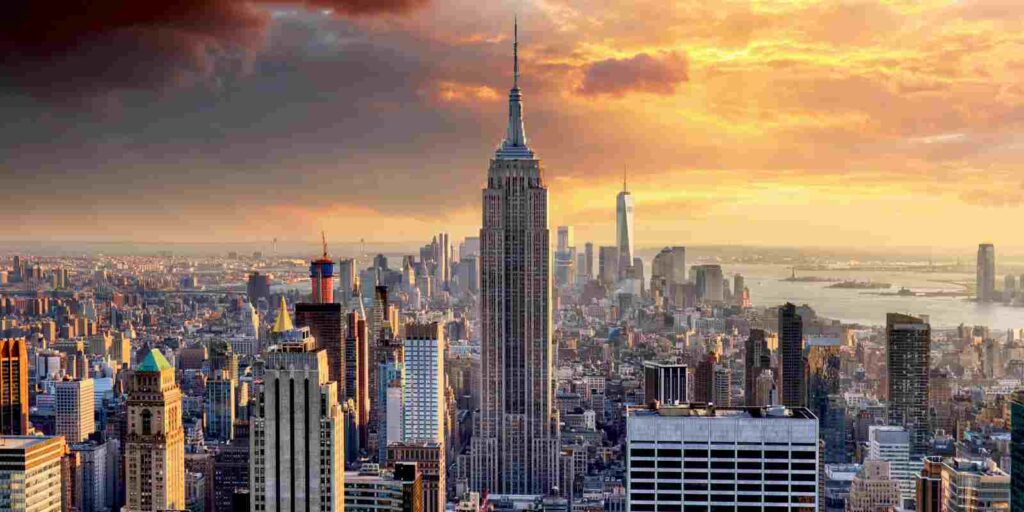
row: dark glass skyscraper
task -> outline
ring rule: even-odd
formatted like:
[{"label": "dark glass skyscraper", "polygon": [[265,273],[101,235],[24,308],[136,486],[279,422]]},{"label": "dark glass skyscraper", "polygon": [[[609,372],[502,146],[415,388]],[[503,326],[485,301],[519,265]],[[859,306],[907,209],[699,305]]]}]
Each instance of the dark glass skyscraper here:
[{"label": "dark glass skyscraper", "polygon": [[977,258],[976,281],[976,297],[979,302],[988,302],[996,299],[995,292],[995,254],[993,244],[980,244],[978,248]]},{"label": "dark glass skyscraper", "polygon": [[472,440],[470,485],[472,489],[505,494],[547,494],[558,481],[559,432],[557,414],[553,407],[550,247],[548,221],[548,193],[539,161],[527,144],[523,120],[522,98],[518,83],[518,62],[515,58],[514,83],[509,95],[509,110],[506,136],[490,163],[483,195],[483,224],[480,232],[481,322],[481,402]]},{"label": "dark glass skyscraper", "polygon": [[759,405],[757,398],[757,380],[763,371],[771,368],[771,356],[764,330],[760,329],[752,329],[745,343],[745,351],[744,398],[746,406],[755,406]]},{"label": "dark glass skyscraper", "polygon": [[1018,391],[1011,401],[1011,434],[1010,457],[1011,493],[1010,510],[1024,510],[1024,393]]},{"label": "dark glass skyscraper", "polygon": [[901,314],[889,313],[887,317],[887,362],[888,380],[889,422],[893,425],[903,426],[910,435],[911,456],[926,456],[930,438],[930,428],[928,410],[929,389],[930,325],[923,319]]},{"label": "dark glass skyscraper", "polygon": [[806,407],[806,382],[804,370],[803,339],[803,328],[801,316],[797,313],[795,304],[787,303],[779,309],[779,344],[782,363],[782,405],[789,407]]}]

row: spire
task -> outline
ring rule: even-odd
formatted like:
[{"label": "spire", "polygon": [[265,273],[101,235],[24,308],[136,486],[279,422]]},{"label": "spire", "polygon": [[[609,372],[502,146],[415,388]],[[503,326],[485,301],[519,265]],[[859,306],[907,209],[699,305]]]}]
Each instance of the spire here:
[{"label": "spire", "polygon": [[294,326],[292,322],[284,296],[282,294],[280,308],[272,330],[275,333],[280,333],[292,330]]},{"label": "spire", "polygon": [[506,131],[506,136],[496,153],[496,158],[504,160],[533,159],[534,154],[527,145],[527,140],[523,118],[522,96],[518,84],[519,75],[518,52],[518,23],[516,18],[514,22],[513,57],[513,85],[509,94],[509,106],[508,123]]},{"label": "spire", "polygon": [[518,27],[517,16],[515,16],[514,21],[514,42],[513,46],[514,60],[514,78],[513,89],[518,89],[519,68],[518,61]]},{"label": "spire", "polygon": [[324,231],[322,229],[321,233],[322,237],[322,242],[323,258],[326,259],[328,258],[328,253],[325,235]]},{"label": "spire", "polygon": [[627,170],[624,166],[623,173],[623,192],[628,192],[627,183]]}]

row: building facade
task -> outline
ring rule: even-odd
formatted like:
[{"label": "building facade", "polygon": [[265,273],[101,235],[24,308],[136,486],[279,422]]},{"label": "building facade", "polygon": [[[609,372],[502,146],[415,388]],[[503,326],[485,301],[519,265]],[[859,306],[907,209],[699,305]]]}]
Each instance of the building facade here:
[{"label": "building facade", "polygon": [[781,395],[782,405],[789,407],[801,407],[806,405],[806,384],[803,348],[803,326],[801,316],[797,313],[795,304],[787,303],[779,309],[778,331],[781,362],[781,376],[782,390]]},{"label": "building facade", "polygon": [[344,422],[337,394],[337,384],[329,379],[326,351],[317,350],[307,327],[296,329],[282,323],[275,327],[272,337],[273,346],[267,355],[263,382],[256,394],[254,415],[250,420],[250,481],[251,511],[334,512],[343,510],[344,468]]},{"label": "building facade", "polygon": [[976,271],[976,297],[979,302],[989,302],[997,299],[995,285],[996,276],[995,273],[995,253],[993,244],[980,244],[978,248]]},{"label": "building facade", "polygon": [[9,339],[0,339],[0,435],[27,435],[29,426],[28,369],[29,364],[25,338],[11,338]]},{"label": "building facade", "polygon": [[0,510],[15,512],[62,512],[62,459],[66,450],[66,445],[62,437],[6,436],[0,439]]},{"label": "building facade", "polygon": [[888,314],[886,331],[887,335],[887,359],[889,412],[889,424],[903,426],[910,435],[911,455],[917,458],[925,456],[931,440],[928,404],[929,399],[930,347],[931,340],[929,324],[923,319],[901,314]]},{"label": "building facade", "polygon": [[128,430],[125,443],[126,512],[152,512],[185,509],[184,432],[182,421],[181,391],[175,382],[175,370],[158,350],[151,348],[130,378],[128,396]]},{"label": "building facade", "polygon": [[502,493],[548,493],[558,482],[559,431],[557,414],[553,406],[553,366],[550,236],[548,224],[548,193],[539,161],[528,146],[523,120],[522,96],[518,84],[517,42],[515,42],[514,81],[509,97],[509,113],[506,137],[491,161],[483,194],[483,225],[481,229],[481,382],[480,406],[472,439],[470,485],[471,489]]},{"label": "building facade", "polygon": [[58,382],[56,386],[56,425],[55,434],[64,436],[67,443],[80,443],[86,440],[95,430],[95,385],[93,380],[87,378],[82,380],[66,380]]},{"label": "building facade", "polygon": [[729,408],[670,406],[656,409],[634,408],[627,410],[626,436],[627,510],[638,511],[675,510],[782,510],[812,512],[818,509],[818,444],[817,421],[807,409],[767,408]]}]

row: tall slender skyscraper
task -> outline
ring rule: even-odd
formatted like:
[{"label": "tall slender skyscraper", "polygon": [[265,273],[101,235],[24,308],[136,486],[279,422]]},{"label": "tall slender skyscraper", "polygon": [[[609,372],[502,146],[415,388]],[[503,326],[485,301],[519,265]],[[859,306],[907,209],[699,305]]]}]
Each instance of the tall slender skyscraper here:
[{"label": "tall slender skyscraper", "polygon": [[762,372],[771,368],[771,356],[764,330],[760,329],[752,329],[745,343],[745,377],[744,382],[745,402],[746,406],[756,406],[773,405],[767,402],[768,397],[758,396],[757,381]]},{"label": "tall slender skyscraper", "polygon": [[620,276],[624,276],[633,263],[634,251],[634,225],[633,216],[634,206],[633,199],[627,188],[625,173],[623,176],[623,190],[617,195],[616,206],[616,217],[617,221],[616,238],[617,246],[619,250],[619,270]]},{"label": "tall slender skyscraper", "polygon": [[28,435],[29,402],[28,395],[28,360],[25,338],[12,338],[10,339],[0,339],[0,435]]},{"label": "tall slender skyscraper", "polygon": [[310,263],[311,297],[311,302],[315,304],[334,302],[334,278],[335,264],[328,254],[326,240],[324,234],[322,233],[323,252],[321,258],[314,260]]},{"label": "tall slender skyscraper", "polygon": [[483,225],[481,231],[481,401],[472,441],[470,485],[474,490],[486,490],[492,493],[547,494],[558,481],[559,434],[557,414],[553,407],[553,385],[552,374],[550,234],[548,226],[548,192],[544,184],[540,162],[528,146],[524,127],[522,97],[518,84],[517,36],[514,45],[514,82],[509,95],[509,110],[506,136],[490,163],[486,187],[483,191]]},{"label": "tall slender skyscraper", "polygon": [[804,407],[806,403],[806,381],[804,372],[803,333],[802,318],[796,311],[796,306],[788,302],[779,309],[779,345],[782,364],[781,376],[782,380],[782,405],[789,407]]},{"label": "tall slender skyscraper", "polygon": [[158,350],[152,348],[136,369],[130,380],[128,396],[128,432],[125,442],[125,451],[127,502],[125,509],[129,512],[150,512],[185,509],[184,431],[182,423],[181,391],[175,382],[175,370]]},{"label": "tall slender skyscraper", "polygon": [[911,455],[916,457],[926,455],[930,442],[928,406],[929,390],[930,342],[930,325],[923,319],[906,315],[890,313],[887,317],[887,357],[889,412],[889,424],[903,426],[910,435]]},{"label": "tall slender skyscraper", "polygon": [[995,300],[995,254],[993,244],[980,244],[978,248],[977,261],[976,294],[977,300],[981,302],[987,302]]}]

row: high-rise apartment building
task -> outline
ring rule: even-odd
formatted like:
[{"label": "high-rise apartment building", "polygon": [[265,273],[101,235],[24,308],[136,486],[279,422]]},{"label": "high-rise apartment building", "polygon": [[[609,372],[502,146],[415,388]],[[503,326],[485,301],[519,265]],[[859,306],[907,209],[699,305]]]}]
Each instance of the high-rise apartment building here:
[{"label": "high-rise apartment building", "polygon": [[649,404],[655,400],[668,405],[687,402],[687,380],[688,366],[681,364],[663,363],[644,361],[644,383],[645,403]]},{"label": "high-rise apartment building", "polygon": [[783,406],[791,407],[801,407],[806,405],[806,381],[804,371],[803,336],[803,326],[801,316],[797,313],[795,304],[787,303],[779,309],[779,318],[778,322],[779,342],[782,370],[781,368],[782,390],[781,397]]},{"label": "high-rise apartment building", "polygon": [[623,188],[616,198],[616,244],[618,248],[619,260],[618,270],[620,274],[619,278],[625,277],[626,270],[632,267],[635,254],[634,209],[634,203],[633,198],[626,185],[625,174],[623,180]]},{"label": "high-rise apartment building", "polygon": [[56,426],[55,433],[64,437],[67,443],[80,443],[86,440],[95,430],[95,385],[92,379],[73,380],[68,378],[56,384]]},{"label": "high-rise apartment building", "polygon": [[996,463],[990,459],[947,458],[942,461],[942,487],[941,492],[942,512],[992,512],[1017,510],[1010,505],[1010,475],[1000,469]]},{"label": "high-rise apartment building", "polygon": [[403,442],[444,442],[445,409],[444,362],[444,335],[439,323],[406,325],[403,343],[405,360],[405,378],[403,390],[404,413]]},{"label": "high-rise apartment building", "polygon": [[627,480],[627,511],[682,510],[782,510],[812,512],[818,507],[818,445],[817,420],[806,409],[768,408],[725,408],[670,406],[657,409],[633,407],[627,411],[626,426]]},{"label": "high-rise apartment building", "polygon": [[3,510],[13,512],[62,512],[62,459],[67,451],[65,442],[62,437],[5,436],[0,439],[0,504]]},{"label": "high-rise apartment building", "polygon": [[926,320],[906,315],[892,313],[887,315],[887,358],[889,413],[889,424],[905,427],[910,436],[911,442],[911,454],[919,458],[927,454],[931,438],[928,406],[930,365],[930,327]]},{"label": "high-rise apartment building", "polygon": [[27,355],[26,342],[24,338],[12,338],[8,339],[0,339],[0,435],[10,435],[15,436],[28,434],[29,426],[28,367],[30,363]]},{"label": "high-rise apartment building", "polygon": [[546,494],[558,483],[559,426],[553,402],[553,361],[550,250],[550,235],[548,225],[548,193],[539,161],[528,146],[524,127],[522,96],[518,84],[517,39],[514,45],[514,82],[509,97],[509,116],[506,136],[490,163],[483,195],[483,225],[481,229],[481,382],[480,405],[471,446],[470,487],[474,490],[487,490],[493,493]]},{"label": "high-rise apartment building", "polygon": [[256,391],[254,415],[250,420],[250,490],[252,511],[332,512],[343,511],[344,468],[344,426],[341,406],[338,401],[337,384],[329,378],[326,350],[317,350],[307,327],[293,329],[275,329],[272,335],[274,347],[267,355],[263,382]]},{"label": "high-rise apartment building", "polygon": [[356,428],[359,434],[357,438],[348,440],[348,442],[354,443],[359,447],[366,447],[368,443],[368,433],[367,428],[370,413],[369,380],[370,350],[365,316],[355,311],[347,315],[345,347],[345,401],[351,400],[355,407],[355,418]]},{"label": "high-rise apartment building", "polygon": [[980,244],[978,248],[976,272],[976,296],[978,301],[983,302],[989,302],[997,299],[995,285],[995,253],[993,244]]},{"label": "high-rise apartment building", "polygon": [[127,497],[126,512],[153,512],[185,509],[184,433],[182,419],[181,392],[175,381],[175,370],[158,350],[150,349],[129,380],[128,403],[128,431],[125,441],[125,472]]}]

